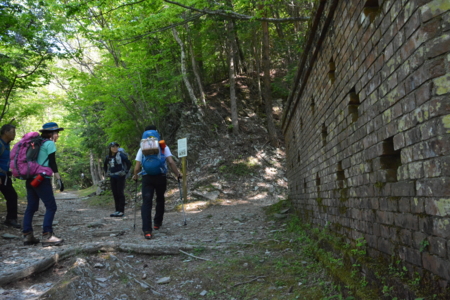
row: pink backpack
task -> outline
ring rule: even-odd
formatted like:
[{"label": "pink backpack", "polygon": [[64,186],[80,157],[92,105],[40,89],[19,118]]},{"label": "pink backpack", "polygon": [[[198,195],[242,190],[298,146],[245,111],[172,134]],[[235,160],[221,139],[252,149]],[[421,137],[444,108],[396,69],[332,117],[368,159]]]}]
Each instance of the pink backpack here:
[{"label": "pink backpack", "polygon": [[37,163],[37,159],[40,149],[41,145],[49,139],[43,139],[38,132],[31,132],[24,135],[20,141],[16,143],[10,153],[10,168],[14,177],[21,179],[28,179],[33,177],[39,174],[45,173],[45,175],[50,176],[54,174],[50,167],[45,167]]}]

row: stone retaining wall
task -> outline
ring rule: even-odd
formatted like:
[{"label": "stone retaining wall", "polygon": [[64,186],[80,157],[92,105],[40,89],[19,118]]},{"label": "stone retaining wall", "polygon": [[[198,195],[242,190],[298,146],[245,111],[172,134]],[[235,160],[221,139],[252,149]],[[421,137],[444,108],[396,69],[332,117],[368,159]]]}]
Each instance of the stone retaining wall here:
[{"label": "stone retaining wall", "polygon": [[440,286],[444,289],[450,280],[450,4],[449,0],[323,0],[318,3],[305,53],[301,61],[293,90],[285,107],[283,126],[287,148],[287,164],[290,196],[302,216],[316,227],[328,227],[338,235],[344,236],[350,241],[362,238],[366,239],[371,257],[399,258],[411,273],[431,273],[438,277]]}]

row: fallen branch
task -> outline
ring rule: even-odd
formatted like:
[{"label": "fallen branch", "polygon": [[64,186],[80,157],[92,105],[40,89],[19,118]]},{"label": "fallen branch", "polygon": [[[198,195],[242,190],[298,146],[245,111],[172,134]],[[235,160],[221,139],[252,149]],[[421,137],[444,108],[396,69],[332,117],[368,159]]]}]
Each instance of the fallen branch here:
[{"label": "fallen branch", "polygon": [[259,280],[257,279],[268,277],[266,276],[257,276],[257,277],[251,280],[244,282],[238,283],[232,286],[232,288],[237,286],[253,282],[254,281]]},{"label": "fallen branch", "polygon": [[181,250],[179,250],[180,252],[189,256],[199,259],[208,261],[212,261],[211,260],[195,256],[196,255],[193,255]]},{"label": "fallen branch", "polygon": [[43,258],[29,265],[22,269],[6,273],[0,273],[0,287],[13,282],[20,280],[33,274],[39,273],[44,271],[51,267],[60,261],[68,258],[82,254],[96,254],[100,252],[116,252],[133,253],[151,255],[177,255],[179,249],[182,248],[186,250],[193,250],[192,246],[181,245],[161,246],[155,245],[122,243],[114,242],[94,242],[81,246],[77,246],[66,249]]}]

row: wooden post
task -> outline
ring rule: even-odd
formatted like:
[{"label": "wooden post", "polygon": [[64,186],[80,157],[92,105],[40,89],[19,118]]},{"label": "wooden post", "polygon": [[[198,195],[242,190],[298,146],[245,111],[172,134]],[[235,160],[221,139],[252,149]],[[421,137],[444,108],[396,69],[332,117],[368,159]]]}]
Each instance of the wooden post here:
[{"label": "wooden post", "polygon": [[183,189],[183,202],[186,203],[187,203],[187,180],[186,173],[187,175],[186,164],[186,156],[184,157],[182,157],[182,167],[183,183],[182,181]]}]

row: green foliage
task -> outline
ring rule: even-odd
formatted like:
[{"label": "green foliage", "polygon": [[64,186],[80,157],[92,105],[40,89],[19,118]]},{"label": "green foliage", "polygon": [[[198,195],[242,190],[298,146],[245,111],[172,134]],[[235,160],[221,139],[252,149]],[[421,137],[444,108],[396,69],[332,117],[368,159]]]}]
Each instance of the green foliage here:
[{"label": "green foliage", "polygon": [[193,251],[194,255],[199,255],[203,253],[206,249],[203,247],[197,247],[193,249]]},{"label": "green foliage", "polygon": [[78,196],[81,198],[86,197],[91,194],[95,192],[96,192],[97,187],[95,186],[90,186],[90,187],[78,191]]},{"label": "green foliage", "polygon": [[12,179],[13,181],[13,186],[17,193],[19,199],[25,199],[26,197],[26,191],[25,182],[24,180],[16,179]]},{"label": "green foliage", "polygon": [[377,182],[373,185],[379,189],[383,188],[385,185],[385,183],[381,182]]},{"label": "green foliage", "polygon": [[[266,214],[269,215],[277,213],[282,210],[286,209],[290,209],[292,206],[291,207],[291,202],[287,200],[281,200],[274,204],[269,206],[265,207],[264,208]],[[287,225],[289,229],[291,225],[294,226],[290,232],[293,232],[295,227],[296,223],[292,221],[287,224]]]},{"label": "green foliage", "polygon": [[0,115],[1,122],[5,119],[10,120],[24,114],[29,114],[26,110],[34,110],[36,106],[16,111],[16,107],[21,108],[19,92],[35,88],[49,83],[49,75],[48,64],[56,55],[57,47],[53,38],[55,33],[53,24],[50,20],[51,16],[44,2],[26,1],[16,1],[6,0],[1,2],[0,9],[0,111],[6,111]]},{"label": "green foliage", "polygon": [[[388,274],[407,285],[413,290],[420,292],[423,288],[421,285],[421,277],[417,272],[412,276],[408,275],[408,269],[403,265],[401,260],[393,258],[393,263],[384,266],[373,262],[367,255],[367,243],[363,237],[359,238],[353,243],[345,243],[339,238],[332,234],[326,229],[312,228],[296,216],[292,216],[286,226],[286,232],[291,232],[296,234],[293,240],[302,244],[302,254],[318,260],[339,282],[357,298],[366,299],[379,299],[378,293],[390,299],[394,299],[394,287],[387,284],[385,280]],[[362,275],[361,270],[364,263],[365,267],[373,268],[383,273],[375,272],[375,275],[382,284],[379,288],[370,283],[368,279]],[[344,299],[337,295],[333,295],[331,299]],[[273,213],[279,210],[281,203],[277,203],[277,207]],[[335,249],[331,252],[327,249]]]},{"label": "green foliage", "polygon": [[405,276],[408,272],[407,268],[405,266],[401,266],[401,260],[395,260],[397,261],[393,262],[389,265],[389,274],[396,277],[400,278],[404,278]]},{"label": "green foliage", "polygon": [[[197,97],[199,93],[193,70],[193,60],[203,85],[220,82],[229,76],[226,21],[221,17],[205,15],[162,1],[140,1],[125,3],[117,0],[95,1],[67,1],[45,0],[37,2],[29,0],[19,1],[5,0],[0,5],[0,88],[1,96],[6,109],[0,119],[9,121],[15,117],[19,134],[40,128],[44,122],[56,121],[68,128],[58,142],[57,162],[67,187],[77,187],[92,183],[90,168],[99,169],[107,151],[106,144],[115,140],[130,153],[135,153],[139,147],[140,136],[145,126],[155,123],[162,133],[176,128],[182,109],[190,109],[191,101],[184,83],[181,68],[181,50],[172,34],[172,27],[176,29],[184,45],[186,68],[186,79],[190,81]],[[297,22],[270,24],[271,46],[271,67],[288,76],[274,81],[273,86],[275,96],[285,98],[294,76],[307,25]],[[299,15],[309,15],[313,8],[311,1],[296,0],[294,6],[280,1],[265,2],[264,6],[244,0],[229,3],[208,3],[209,9],[233,12],[257,18],[267,15],[278,18],[287,18]],[[261,62],[261,21],[234,20],[236,39],[239,43],[239,72],[246,70],[249,79]],[[248,176],[256,167],[238,162],[228,168],[222,168],[225,174],[232,176]],[[204,2],[194,1],[188,5],[203,7]],[[80,174],[84,171],[88,182],[81,182]]]},{"label": "green foliage", "polygon": [[234,163],[230,165],[223,165],[219,167],[219,171],[225,175],[232,176],[240,177],[249,175],[255,171],[257,167],[256,166],[252,166],[246,163],[240,162],[236,163]]},{"label": "green foliage", "polygon": [[408,284],[415,287],[419,287],[420,285],[421,278],[419,273],[418,272],[414,272],[414,276],[410,281],[409,279]]},{"label": "green foliage", "polygon": [[275,98],[279,98],[286,99],[289,95],[289,91],[290,87],[287,82],[287,78],[284,77],[280,78],[277,77],[272,84],[272,91],[273,95],[271,95]]},{"label": "green foliage", "polygon": [[88,205],[94,206],[107,207],[113,207],[114,205],[114,203],[111,191],[105,191],[102,195],[98,195],[96,196],[90,197],[84,201],[87,201]]},{"label": "green foliage", "polygon": [[366,255],[366,249],[367,243],[363,237],[361,237],[357,239],[356,238],[355,247],[349,251],[356,257],[362,257]]},{"label": "green foliage", "polygon": [[429,244],[428,240],[425,239],[421,241],[420,244],[420,252],[424,252],[427,248],[429,245]]}]

